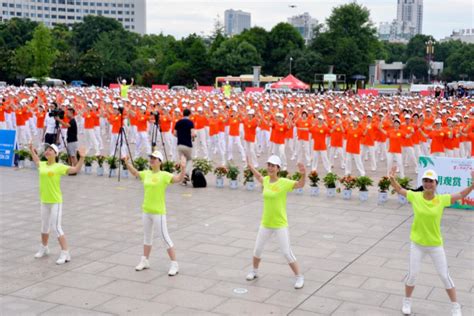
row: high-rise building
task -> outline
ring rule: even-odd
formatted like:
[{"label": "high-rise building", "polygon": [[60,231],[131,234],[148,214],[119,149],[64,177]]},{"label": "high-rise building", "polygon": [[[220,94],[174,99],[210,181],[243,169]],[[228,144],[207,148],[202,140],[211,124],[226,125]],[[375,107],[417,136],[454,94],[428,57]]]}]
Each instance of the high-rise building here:
[{"label": "high-rise building", "polygon": [[423,0],[398,0],[397,11],[397,20],[402,26],[402,32],[405,33],[412,34],[412,36],[419,34],[422,34],[423,12]]},{"label": "high-rise building", "polygon": [[74,0],[2,0],[0,20],[8,20],[15,17],[20,18],[27,18],[33,21],[43,22],[47,26],[52,27],[57,24],[62,24],[71,25],[82,21],[85,16],[89,15],[102,16],[116,19],[123,25],[125,29],[141,34],[146,34],[146,0],[96,0],[92,1]]},{"label": "high-rise building", "polygon": [[251,28],[251,14],[240,10],[229,9],[225,11],[224,24],[225,30],[225,34],[229,36],[240,34],[243,30]]},{"label": "high-rise building", "polygon": [[319,21],[313,18],[312,18],[308,12],[305,12],[305,13],[288,18],[288,23],[295,27],[297,29],[304,39],[307,44],[313,37],[313,31],[314,27],[316,27]]}]

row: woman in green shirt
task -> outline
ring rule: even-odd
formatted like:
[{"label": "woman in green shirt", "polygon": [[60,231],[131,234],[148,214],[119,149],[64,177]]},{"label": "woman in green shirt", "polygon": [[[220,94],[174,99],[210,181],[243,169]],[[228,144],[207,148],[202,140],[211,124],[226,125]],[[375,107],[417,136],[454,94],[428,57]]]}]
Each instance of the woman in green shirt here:
[{"label": "woman in green shirt", "polygon": [[143,182],[144,190],[144,197],[142,206],[143,212],[142,216],[144,228],[144,253],[139,264],[135,268],[136,271],[141,271],[150,268],[149,260],[152,244],[154,227],[158,227],[160,237],[162,238],[167,247],[167,252],[170,259],[171,263],[168,275],[173,276],[177,274],[179,269],[173,243],[168,235],[166,216],[165,193],[167,186],[171,183],[178,183],[182,182],[185,176],[186,159],[182,156],[181,163],[181,171],[179,175],[174,175],[168,172],[161,171],[161,165],[163,161],[163,155],[158,151],[154,151],[150,156],[150,164],[151,170],[137,171],[131,163],[128,158],[124,158],[128,169],[132,174]]},{"label": "woman in green shirt", "polygon": [[405,285],[405,296],[402,303],[402,312],[405,314],[411,314],[411,296],[414,290],[416,278],[420,270],[423,257],[429,253],[437,271],[445,286],[448,295],[452,303],[452,316],[461,316],[461,306],[457,302],[454,284],[449,274],[446,257],[443,246],[443,241],[441,233],[441,220],[444,208],[449,206],[456,201],[465,198],[470,194],[474,187],[474,171],[470,172],[473,179],[470,186],[458,193],[452,194],[436,194],[436,190],[438,182],[437,174],[432,170],[426,170],[422,177],[422,191],[416,191],[406,190],[402,188],[395,179],[396,167],[393,167],[389,175],[391,184],[396,192],[406,197],[413,207],[414,219],[412,224],[410,237],[411,241],[410,256],[410,263]]},{"label": "woman in green shirt", "polygon": [[291,250],[289,237],[286,207],[286,201],[287,193],[295,189],[304,187],[306,174],[304,164],[299,163],[298,168],[302,176],[299,181],[295,181],[285,178],[279,178],[278,173],[280,170],[282,162],[278,156],[272,155],[267,161],[267,166],[268,176],[263,177],[253,166],[250,159],[247,158],[248,167],[252,172],[257,181],[263,185],[263,190],[264,208],[260,227],[258,232],[253,259],[253,269],[246,277],[247,281],[255,280],[258,276],[258,268],[261,261],[261,257],[265,243],[269,240],[272,235],[276,235],[279,241],[280,247],[291,269],[296,276],[295,289],[301,289],[304,285],[304,278],[300,271],[296,258]]},{"label": "woman in green shirt", "polygon": [[70,261],[71,258],[65,236],[61,226],[62,212],[62,193],[60,187],[60,181],[61,177],[67,174],[76,174],[81,170],[86,152],[85,148],[79,149],[80,159],[78,163],[73,167],[68,166],[57,162],[57,157],[59,153],[58,147],[53,144],[48,146],[43,154],[48,161],[41,161],[30,142],[29,148],[31,152],[32,158],[38,169],[39,177],[39,186],[41,205],[41,245],[39,251],[35,254],[35,258],[40,258],[49,254],[48,242],[50,229],[52,228],[56,234],[61,248],[60,256],[56,262],[58,264],[63,264]]}]

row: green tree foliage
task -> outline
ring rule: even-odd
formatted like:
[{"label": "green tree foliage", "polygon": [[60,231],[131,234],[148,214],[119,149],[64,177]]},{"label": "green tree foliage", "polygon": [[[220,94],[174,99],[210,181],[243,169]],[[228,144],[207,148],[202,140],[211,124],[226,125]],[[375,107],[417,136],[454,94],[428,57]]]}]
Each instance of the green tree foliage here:
[{"label": "green tree foliage", "polygon": [[125,33],[125,32],[122,26],[117,20],[100,16],[95,16],[89,15],[84,17],[83,22],[74,24],[72,30],[72,39],[75,47],[81,52],[85,52],[91,48],[101,35],[102,33],[106,33],[116,31],[120,32]]},{"label": "green tree foliage", "polygon": [[267,43],[267,48],[268,54],[265,61],[264,70],[268,73],[272,73],[275,75],[287,75],[289,70],[288,66],[289,64],[289,59],[287,59],[288,53],[293,50],[300,50],[304,48],[304,40],[299,32],[291,25],[287,23],[280,23],[273,27],[269,34],[269,39]]},{"label": "green tree foliage", "polygon": [[406,52],[407,59],[413,57],[425,57],[426,55],[426,44],[425,44],[430,38],[430,36],[426,35],[418,34],[411,38],[407,45]]},{"label": "green tree foliage", "polygon": [[240,42],[238,38],[231,38],[231,39],[224,41],[219,48],[215,51],[211,57],[211,65],[219,75],[238,75],[252,72],[252,66],[262,64],[262,60],[255,47],[246,41]]},{"label": "green tree foliage", "polygon": [[41,78],[47,77],[50,74],[52,65],[56,58],[58,52],[54,46],[50,30],[43,24],[39,24],[36,28],[33,34],[33,39],[29,42],[27,44],[33,57],[32,71],[31,72],[34,77]]},{"label": "green tree foliage", "polygon": [[407,61],[405,70],[410,74],[410,78],[412,76],[416,77],[417,81],[427,76],[428,69],[428,65],[426,60],[424,58],[420,57],[412,57],[407,60]]}]

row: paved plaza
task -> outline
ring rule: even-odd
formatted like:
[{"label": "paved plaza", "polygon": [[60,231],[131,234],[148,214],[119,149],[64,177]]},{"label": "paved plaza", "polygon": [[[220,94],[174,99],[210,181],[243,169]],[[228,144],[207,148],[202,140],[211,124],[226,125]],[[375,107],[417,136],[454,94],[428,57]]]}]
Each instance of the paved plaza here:
[{"label": "paved plaza", "polygon": [[[394,195],[384,206],[377,205],[376,187],[371,188],[369,202],[359,202],[356,191],[351,201],[344,201],[339,193],[335,198],[327,198],[323,187],[319,197],[310,197],[308,185],[303,196],[291,193],[288,198],[288,214],[292,247],[305,277],[305,287],[299,291],[293,288],[294,278],[275,240],[267,244],[257,280],[249,282],[244,279],[251,266],[252,253],[262,210],[262,198],[258,190],[249,193],[242,185],[236,190],[216,188],[213,174],[208,176],[208,188],[200,189],[178,185],[170,186],[167,192],[168,224],[170,235],[176,247],[180,271],[176,277],[167,277],[169,262],[163,245],[156,237],[151,257],[151,269],[138,272],[134,270],[142,254],[143,232],[141,218],[142,184],[134,179],[123,179],[120,183],[115,179],[81,174],[74,177],[63,177],[63,227],[71,249],[72,261],[60,267],[54,263],[60,253],[57,241],[51,237],[49,258],[33,259],[40,243],[40,214],[37,172],[32,169],[0,168],[1,199],[0,236],[0,315],[244,315],[401,315],[400,311],[404,285],[403,280],[408,268],[409,232],[413,217],[410,206],[400,206]],[[446,209],[442,224],[449,267],[465,315],[474,315],[474,212]],[[415,315],[450,315],[451,305],[429,257],[425,258],[414,294],[413,311]],[[368,172],[377,180],[382,175],[382,170],[376,174]]]}]

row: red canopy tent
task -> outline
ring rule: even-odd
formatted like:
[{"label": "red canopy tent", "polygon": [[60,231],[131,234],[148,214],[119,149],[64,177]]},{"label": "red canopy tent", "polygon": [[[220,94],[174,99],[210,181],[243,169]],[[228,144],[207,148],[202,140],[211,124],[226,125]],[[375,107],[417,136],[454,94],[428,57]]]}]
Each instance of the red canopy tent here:
[{"label": "red canopy tent", "polygon": [[270,86],[273,89],[283,88],[299,90],[307,90],[309,89],[309,85],[301,81],[292,75],[291,74]]}]

